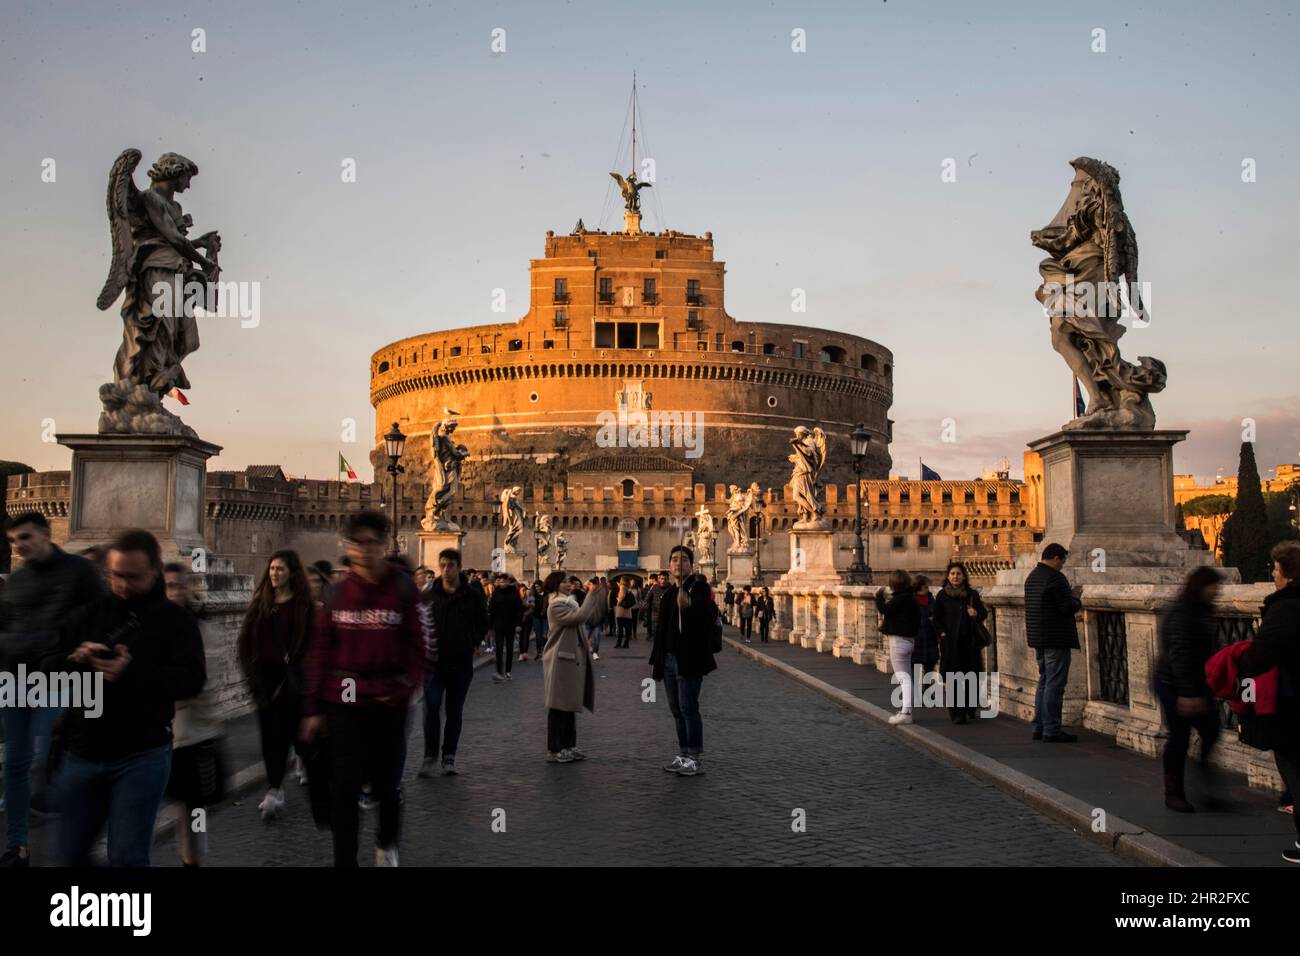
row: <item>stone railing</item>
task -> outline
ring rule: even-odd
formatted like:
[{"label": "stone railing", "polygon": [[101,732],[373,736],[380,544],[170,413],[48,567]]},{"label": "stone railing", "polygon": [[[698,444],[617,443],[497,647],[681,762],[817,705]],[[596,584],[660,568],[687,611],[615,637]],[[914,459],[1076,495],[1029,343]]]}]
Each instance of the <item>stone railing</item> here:
[{"label": "stone railing", "polygon": [[236,647],[242,623],[253,593],[253,579],[251,575],[235,574],[228,569],[230,562],[214,557],[209,564],[217,569],[191,576],[191,589],[199,609],[200,629],[204,643],[207,666],[206,692],[211,694],[222,719],[233,718],[249,711],[253,704],[245,687],[236,656]]},{"label": "stone railing", "polygon": [[[1082,593],[1083,611],[1078,615],[1080,647],[1074,654],[1063,703],[1064,723],[1112,736],[1117,744],[1152,757],[1158,756],[1167,736],[1153,688],[1160,619],[1178,595],[1176,585],[1111,585],[1084,586]],[[772,588],[777,612],[770,636],[889,672],[888,656],[874,601],[877,586],[837,585],[812,587],[784,584]],[[996,640],[985,652],[985,666],[999,674],[1000,711],[1020,720],[1032,720],[1038,673],[1035,655],[1025,639],[1023,588],[994,586],[979,590],[991,614],[987,623]],[[1252,636],[1263,600],[1271,590],[1271,585],[1229,585],[1222,587],[1215,609],[1220,646]],[[1237,741],[1234,723],[1223,708],[1224,731],[1212,761],[1218,766],[1246,775],[1251,786],[1277,790],[1282,786],[1271,753],[1254,750]]]}]

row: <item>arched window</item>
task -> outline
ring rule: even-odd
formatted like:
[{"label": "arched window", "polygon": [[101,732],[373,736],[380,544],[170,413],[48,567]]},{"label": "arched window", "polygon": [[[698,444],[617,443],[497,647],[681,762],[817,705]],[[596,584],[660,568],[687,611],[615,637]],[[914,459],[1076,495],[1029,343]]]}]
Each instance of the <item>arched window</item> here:
[{"label": "arched window", "polygon": [[386,361],[384,361],[379,364],[377,371],[379,373],[386,373],[389,369],[389,363]]},{"label": "arched window", "polygon": [[622,482],[622,490],[623,498],[627,499],[631,499],[635,496],[636,486],[636,482],[631,478],[625,478]]},{"label": "arched window", "polygon": [[878,362],[875,356],[868,354],[861,355],[861,368],[871,372],[878,372]]},{"label": "arched window", "polygon": [[828,345],[823,347],[820,351],[819,357],[822,362],[844,364],[846,356],[845,350],[841,347]]}]

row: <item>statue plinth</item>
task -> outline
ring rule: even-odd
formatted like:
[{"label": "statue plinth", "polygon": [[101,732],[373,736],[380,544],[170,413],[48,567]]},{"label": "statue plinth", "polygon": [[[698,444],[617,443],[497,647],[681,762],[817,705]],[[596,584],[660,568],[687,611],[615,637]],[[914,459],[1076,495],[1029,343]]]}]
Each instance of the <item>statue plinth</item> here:
[{"label": "statue plinth", "polygon": [[460,550],[464,532],[458,529],[452,530],[422,530],[417,532],[418,546],[418,564],[425,566],[436,574],[438,570],[438,554],[443,550],[449,548]]},{"label": "statue plinth", "polygon": [[1075,584],[1181,583],[1190,569],[1215,562],[1211,552],[1191,549],[1175,528],[1172,448],[1186,437],[1187,430],[1063,430],[1030,443],[1029,447],[1042,457],[1045,529],[1038,553],[1020,556],[1016,568],[998,574],[998,584],[1012,584],[1033,568],[1047,543],[1059,543],[1070,552],[1064,571]]},{"label": "statue plinth", "polygon": [[727,555],[727,581],[742,585],[752,583],[754,576],[754,553],[749,549],[738,551],[729,551]]},{"label": "statue plinth", "polygon": [[222,447],[185,434],[59,434],[56,441],[72,450],[71,485],[68,538],[63,547],[72,553],[91,546],[106,544],[124,530],[140,528],[151,532],[159,541],[164,561],[182,560],[188,565],[195,550],[204,548],[204,521],[206,506],[206,461],[220,453]]},{"label": "statue plinth", "polygon": [[817,526],[821,523],[813,523],[813,527],[801,528],[798,524],[789,532],[790,550],[790,561],[789,570],[778,578],[775,584],[781,587],[802,587],[841,584],[840,576],[835,567],[834,535],[830,528]]},{"label": "statue plinth", "polygon": [[641,216],[639,212],[625,212],[625,233],[630,234],[639,234],[641,231]]},{"label": "statue plinth", "polygon": [[524,580],[525,557],[524,553],[511,550],[504,552],[501,556],[504,564],[499,568],[495,567],[498,562],[494,561],[493,572],[502,571],[520,581]]}]

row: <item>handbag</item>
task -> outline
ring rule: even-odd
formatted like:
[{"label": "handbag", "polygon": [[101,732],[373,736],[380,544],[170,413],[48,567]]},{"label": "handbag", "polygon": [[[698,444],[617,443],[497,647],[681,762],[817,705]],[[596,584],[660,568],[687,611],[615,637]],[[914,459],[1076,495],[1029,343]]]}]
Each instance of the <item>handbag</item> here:
[{"label": "handbag", "polygon": [[[976,618],[970,618],[971,630],[976,646],[981,649],[990,647],[993,642],[992,636],[984,623]],[[969,598],[965,606],[970,607]]]}]

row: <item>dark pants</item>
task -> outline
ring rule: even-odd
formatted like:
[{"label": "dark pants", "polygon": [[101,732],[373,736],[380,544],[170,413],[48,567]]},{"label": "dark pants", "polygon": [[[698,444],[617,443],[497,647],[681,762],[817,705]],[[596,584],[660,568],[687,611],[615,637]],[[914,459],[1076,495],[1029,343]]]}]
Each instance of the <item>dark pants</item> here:
[{"label": "dark pants", "polygon": [[279,789],[282,785],[290,750],[296,739],[300,714],[300,703],[297,696],[282,690],[275,700],[257,709],[262,758],[266,769],[267,780],[269,789]]},{"label": "dark pants", "polygon": [[1044,736],[1056,736],[1062,732],[1062,716],[1063,696],[1069,673],[1072,649],[1065,647],[1036,648],[1039,677],[1035,695],[1035,711],[1032,723],[1033,730],[1040,730]]},{"label": "dark pants", "polygon": [[503,630],[494,629],[496,668],[498,674],[507,674],[511,672],[515,649],[515,637],[513,627]]},{"label": "dark pants", "polygon": [[759,622],[759,630],[761,642],[765,643],[769,641],[770,619],[766,618],[762,618]]},{"label": "dark pants", "polygon": [[1218,709],[1213,700],[1206,694],[1207,710],[1204,714],[1193,717],[1182,717],[1177,712],[1178,693],[1175,687],[1158,679],[1155,683],[1155,689],[1162,708],[1169,733],[1162,755],[1163,770],[1165,774],[1182,778],[1192,730],[1196,730],[1201,739],[1202,762],[1207,762],[1221,731]]},{"label": "dark pants", "polygon": [[[547,623],[545,617],[541,616],[536,616],[531,621],[529,630],[531,630],[535,646],[535,656],[540,658],[545,646],[547,630]],[[525,632],[522,639],[526,642],[528,638],[527,632]],[[522,650],[527,650],[527,645],[525,642]]]},{"label": "dark pants", "polygon": [[362,704],[332,705],[328,712],[329,730],[335,760],[332,797],[332,821],[335,866],[352,867],[357,865],[359,822],[358,801],[363,783],[369,782],[379,806],[379,823],[377,846],[389,849],[397,844],[400,826],[400,809],[396,784],[405,736],[407,707],[404,701],[401,705]]},{"label": "dark pants", "polygon": [[618,632],[618,638],[615,647],[629,647],[633,634],[633,620],[630,618],[617,618]]},{"label": "dark pants", "polygon": [[747,640],[752,639],[753,617],[746,617],[742,615],[740,619],[740,629],[743,638]]},{"label": "dark pants", "polygon": [[566,749],[576,748],[576,713],[547,708],[547,748],[550,753],[557,753]]},{"label": "dark pants", "polygon": [[679,677],[675,655],[668,654],[664,663],[664,683],[670,710],[674,718],[681,756],[697,756],[703,753],[703,728],[699,705],[703,677]]},{"label": "dark pants", "polygon": [[436,760],[439,755],[440,712],[445,702],[446,725],[441,748],[443,759],[451,759],[456,755],[462,727],[462,716],[464,706],[474,673],[472,666],[444,670],[434,667],[425,684],[424,717],[425,757]]},{"label": "dark pants", "polygon": [[644,619],[647,640],[652,639],[654,633],[653,628],[654,611],[648,607],[645,614]]},{"label": "dark pants", "polygon": [[114,867],[148,867],[154,836],[154,826],[170,773],[173,746],[169,744],[108,761],[93,761],[68,752],[58,778],[59,803],[62,813],[59,823],[59,845],[65,865],[85,866],[90,864],[89,853],[105,823],[108,829],[108,861]]},{"label": "dark pants", "polygon": [[[1276,764],[1288,792],[1293,795],[1300,791],[1300,753],[1283,753],[1274,751],[1274,755]],[[1300,815],[1292,814],[1292,819],[1296,829],[1297,837],[1297,844],[1300,845]]]}]

